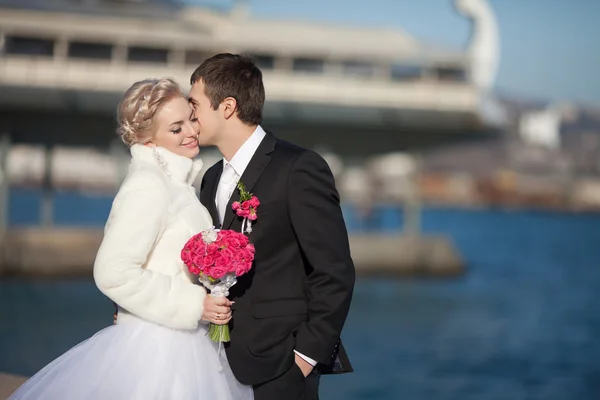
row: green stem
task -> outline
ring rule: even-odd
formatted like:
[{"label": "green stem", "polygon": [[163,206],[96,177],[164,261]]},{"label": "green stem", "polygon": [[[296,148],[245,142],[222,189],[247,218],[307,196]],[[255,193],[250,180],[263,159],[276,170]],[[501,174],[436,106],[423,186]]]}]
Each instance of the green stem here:
[{"label": "green stem", "polygon": [[228,325],[216,325],[211,323],[209,327],[209,336],[211,340],[217,343],[222,342],[230,342],[230,331]]}]

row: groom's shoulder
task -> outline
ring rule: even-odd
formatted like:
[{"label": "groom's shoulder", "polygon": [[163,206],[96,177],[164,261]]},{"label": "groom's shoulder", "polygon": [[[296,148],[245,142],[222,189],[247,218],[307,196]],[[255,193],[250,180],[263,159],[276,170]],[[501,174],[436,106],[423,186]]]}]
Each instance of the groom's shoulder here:
[{"label": "groom's shoulder", "polygon": [[278,139],[275,151],[280,159],[284,160],[292,165],[303,165],[307,163],[314,164],[314,163],[319,164],[325,162],[324,158],[316,152],[293,143]]},{"label": "groom's shoulder", "polygon": [[298,145],[281,139],[277,139],[277,143],[275,147],[275,153],[283,159],[290,161],[294,160],[301,155],[309,153],[314,153],[310,150],[302,147]]}]

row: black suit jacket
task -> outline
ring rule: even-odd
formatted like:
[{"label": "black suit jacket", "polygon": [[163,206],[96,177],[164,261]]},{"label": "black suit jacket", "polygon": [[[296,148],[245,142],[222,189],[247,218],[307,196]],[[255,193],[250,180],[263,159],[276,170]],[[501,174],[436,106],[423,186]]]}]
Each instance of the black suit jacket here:
[{"label": "black suit jacket", "polygon": [[[242,383],[255,385],[272,379],[288,371],[294,361],[294,349],[318,362],[317,369],[323,373],[351,372],[352,368],[341,344],[340,336],[349,308],[355,280],[354,266],[350,254],[347,234],[332,173],[323,158],[313,152],[280,140],[267,133],[239,181],[261,201],[250,237],[256,248],[255,262],[251,271],[238,279],[238,283],[231,288],[229,298],[234,301],[231,327],[231,342],[225,346],[230,365],[237,379]],[[205,173],[202,183],[200,199],[211,213],[215,226],[219,226],[215,197],[222,170],[222,162],[218,162]],[[229,202],[222,229],[241,230],[241,218],[236,216],[230,205],[240,197],[236,189]]]}]

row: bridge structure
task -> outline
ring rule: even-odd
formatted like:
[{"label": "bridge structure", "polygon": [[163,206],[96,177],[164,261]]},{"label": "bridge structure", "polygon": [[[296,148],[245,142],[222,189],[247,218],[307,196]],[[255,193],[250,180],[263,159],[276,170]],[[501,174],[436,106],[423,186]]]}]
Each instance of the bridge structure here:
[{"label": "bridge structure", "polygon": [[[321,145],[343,155],[362,155],[432,145],[494,133],[505,123],[502,112],[488,86],[495,69],[489,53],[490,30],[474,29],[469,49],[449,49],[421,42],[399,29],[367,28],[289,21],[256,19],[249,15],[246,1],[240,1],[230,10],[184,6],[177,2],[142,0],[33,0],[23,4],[18,0],[0,0],[0,130],[10,134],[14,142],[43,142],[106,145],[114,133],[114,112],[120,95],[134,81],[150,77],[171,76],[187,89],[191,73],[206,57],[219,52],[245,53],[253,56],[263,72],[267,95],[265,126],[281,136],[310,147]],[[457,8],[478,26],[477,8],[467,3],[483,3],[479,0],[457,1]],[[489,50],[483,63],[478,61],[477,44]],[[480,79],[482,66],[489,71],[487,81]]]}]

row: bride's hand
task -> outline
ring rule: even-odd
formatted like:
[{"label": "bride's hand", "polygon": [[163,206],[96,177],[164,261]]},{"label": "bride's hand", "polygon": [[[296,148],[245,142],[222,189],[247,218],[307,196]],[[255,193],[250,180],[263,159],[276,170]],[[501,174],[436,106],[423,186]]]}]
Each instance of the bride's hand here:
[{"label": "bride's hand", "polygon": [[225,325],[230,321],[231,317],[231,309],[230,309],[232,302],[228,299],[224,297],[214,297],[207,295],[204,301],[204,309],[202,317],[202,321],[207,321],[219,325]]}]

